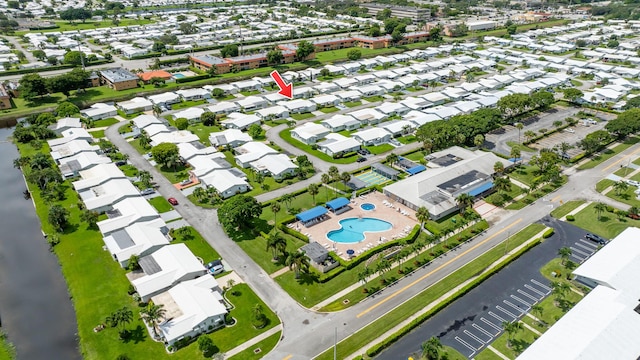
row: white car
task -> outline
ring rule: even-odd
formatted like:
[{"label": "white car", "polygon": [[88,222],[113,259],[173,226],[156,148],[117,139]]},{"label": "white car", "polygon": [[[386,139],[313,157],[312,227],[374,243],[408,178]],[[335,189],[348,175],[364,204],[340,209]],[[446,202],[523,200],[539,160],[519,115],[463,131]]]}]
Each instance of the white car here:
[{"label": "white car", "polygon": [[571,128],[568,128],[563,131],[570,133],[575,133],[575,130]]},{"label": "white car", "polygon": [[629,185],[638,187],[639,185],[640,187],[640,182],[632,180],[625,180],[625,182]]}]

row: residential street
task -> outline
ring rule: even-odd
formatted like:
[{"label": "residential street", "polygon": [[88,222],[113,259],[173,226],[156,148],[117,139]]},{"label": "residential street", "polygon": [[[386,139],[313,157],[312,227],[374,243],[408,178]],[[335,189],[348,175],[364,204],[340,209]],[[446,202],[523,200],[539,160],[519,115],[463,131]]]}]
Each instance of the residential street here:
[{"label": "residential street", "polygon": [[[508,236],[547,215],[553,208],[566,201],[574,199],[601,201],[623,208],[629,208],[595,192],[594,185],[609,171],[620,163],[640,154],[640,144],[635,145],[593,169],[581,171],[577,177],[574,170],[567,171],[570,175],[568,183],[556,192],[519,211],[515,211],[503,218],[475,240],[447,256],[438,259],[412,276],[383,291],[381,295],[366,300],[342,312],[325,314],[313,312],[302,307],[293,300],[227,236],[217,222],[216,211],[199,208],[191,203],[183,194],[174,187],[129,144],[117,132],[118,124],[109,127],[105,134],[122,152],[129,155],[129,161],[139,169],[149,171],[160,186],[158,190],[164,197],[175,197],[181,203],[175,209],[202,234],[205,239],[212,245],[251,287],[280,317],[284,325],[283,340],[265,359],[309,359],[331,347],[334,339],[334,332],[337,327],[338,342],[378,318],[489,249],[503,242]],[[281,194],[306,185],[301,182],[271,193]],[[342,172],[360,165],[356,163],[348,165],[336,165]],[[316,160],[313,164],[318,168],[324,167]]]}]

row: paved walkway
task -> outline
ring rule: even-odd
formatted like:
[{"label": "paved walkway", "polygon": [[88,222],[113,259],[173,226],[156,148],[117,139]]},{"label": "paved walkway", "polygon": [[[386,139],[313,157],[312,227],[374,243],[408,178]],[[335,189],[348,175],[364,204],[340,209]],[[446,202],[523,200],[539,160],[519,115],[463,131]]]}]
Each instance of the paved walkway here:
[{"label": "paved walkway", "polygon": [[521,323],[523,327],[524,327],[533,332],[537,335],[540,336],[542,335],[542,333],[525,322],[524,322],[520,320],[519,319],[519,323]]},{"label": "paved walkway", "polygon": [[224,354],[225,358],[229,358],[251,347],[270,336],[275,334],[283,330],[282,323],[276,326],[249,340],[234,348],[228,351]]},{"label": "paved walkway", "polygon": [[490,344],[487,348],[501,358],[505,360],[511,360],[511,359],[502,353],[498,350],[496,349],[491,345]]}]

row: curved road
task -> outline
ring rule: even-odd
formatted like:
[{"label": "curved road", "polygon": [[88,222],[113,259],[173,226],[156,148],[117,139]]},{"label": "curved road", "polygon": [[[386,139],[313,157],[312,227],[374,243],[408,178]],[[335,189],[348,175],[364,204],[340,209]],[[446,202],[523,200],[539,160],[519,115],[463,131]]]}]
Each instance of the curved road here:
[{"label": "curved road", "polygon": [[[129,155],[129,161],[139,169],[149,171],[159,185],[159,193],[166,197],[176,197],[180,203],[176,208],[186,221],[193,225],[251,287],[280,317],[283,323],[283,338],[275,350],[264,358],[271,359],[309,359],[333,346],[335,328],[340,341],[430,286],[489,249],[499,244],[507,238],[507,232],[512,234],[546,215],[560,202],[578,198],[604,202],[623,208],[629,207],[594,192],[594,185],[615,165],[633,155],[639,156],[640,144],[633,146],[593,169],[581,171],[577,177],[574,170],[566,171],[570,175],[568,183],[564,187],[520,211],[511,212],[473,242],[465,245],[450,255],[437,259],[428,267],[417,272],[411,277],[400,280],[398,284],[385,290],[378,296],[366,300],[338,313],[316,313],[299,305],[272,279],[242,251],[238,245],[226,235],[218,223],[216,210],[203,209],[194,205],[117,133],[118,124],[110,127],[104,134],[123,152]],[[342,172],[354,165],[336,165]],[[285,192],[292,191],[296,184],[278,190]]]}]

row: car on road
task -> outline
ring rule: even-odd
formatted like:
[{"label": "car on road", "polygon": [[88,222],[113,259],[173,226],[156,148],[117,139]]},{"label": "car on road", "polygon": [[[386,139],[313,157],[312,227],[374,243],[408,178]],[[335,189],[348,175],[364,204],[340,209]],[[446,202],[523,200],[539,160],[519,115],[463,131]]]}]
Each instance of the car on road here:
[{"label": "car on road", "polygon": [[222,263],[221,259],[216,259],[218,260],[212,260],[214,261],[208,263],[206,266],[210,274],[215,275],[222,273],[225,271],[224,266]]},{"label": "car on road", "polygon": [[357,162],[365,162],[367,159],[363,157],[359,157],[357,160]]},{"label": "car on road", "polygon": [[182,181],[181,180],[180,185],[184,186],[187,185],[188,185],[194,182],[193,181],[192,179],[187,179]]},{"label": "car on road", "polygon": [[175,198],[171,197],[166,200],[170,203],[170,204],[176,206],[174,205],[178,205],[178,201]]},{"label": "car on road", "polygon": [[144,196],[145,195],[150,195],[156,192],[155,191],[153,188],[147,188],[145,189],[144,189],[139,193]]},{"label": "car on road", "polygon": [[607,241],[603,238],[597,235],[589,233],[588,233],[584,236],[589,240],[597,243],[600,245],[606,245]]}]

